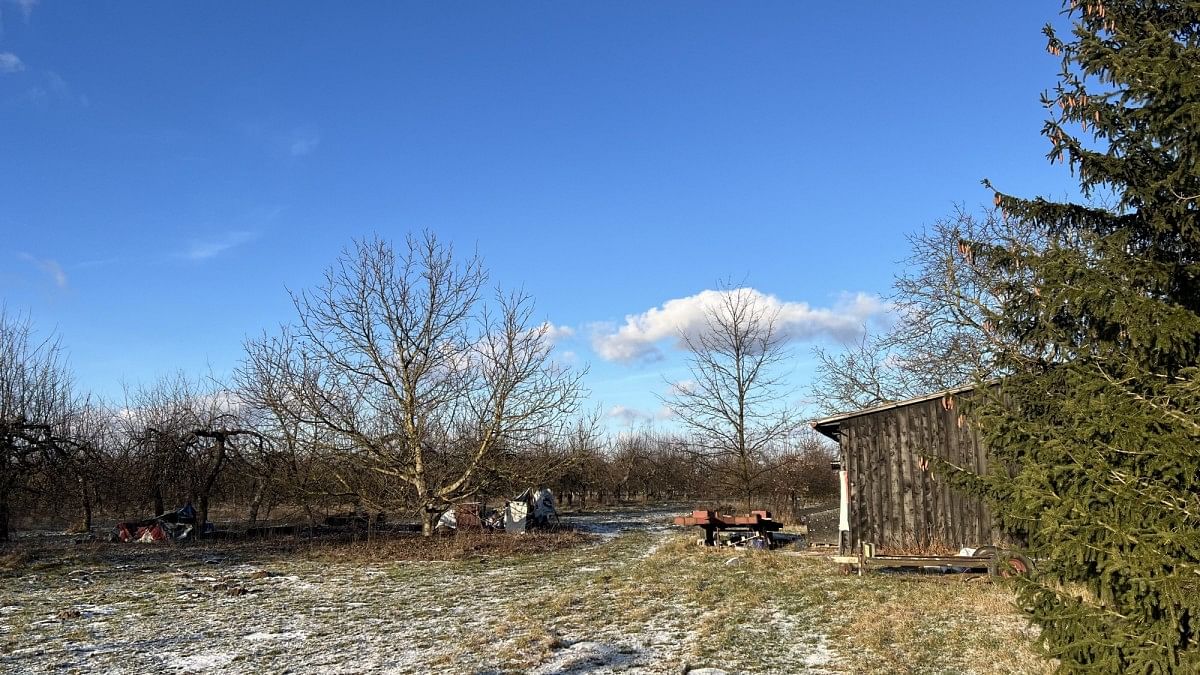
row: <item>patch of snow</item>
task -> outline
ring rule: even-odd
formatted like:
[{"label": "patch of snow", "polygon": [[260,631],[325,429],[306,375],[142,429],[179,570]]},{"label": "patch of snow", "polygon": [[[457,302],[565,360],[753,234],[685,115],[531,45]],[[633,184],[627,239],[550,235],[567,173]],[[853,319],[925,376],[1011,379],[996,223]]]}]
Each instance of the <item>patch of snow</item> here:
[{"label": "patch of snow", "polygon": [[116,614],[117,610],[110,606],[86,605],[77,605],[76,608],[85,615],[90,616],[99,616]]},{"label": "patch of snow", "polygon": [[166,658],[164,666],[169,669],[187,672],[209,672],[227,665],[233,661],[235,656],[228,652],[214,650],[186,656],[180,656],[174,653],[163,654]]},{"label": "patch of snow", "polygon": [[585,674],[611,672],[628,669],[636,663],[636,653],[626,649],[620,649],[608,644],[591,641],[580,641],[555,652],[552,659],[531,672],[537,674]]},{"label": "patch of snow", "polygon": [[300,631],[290,631],[277,633],[271,632],[257,632],[246,635],[243,639],[250,641],[290,640],[302,640],[308,637],[307,633]]},{"label": "patch of snow", "polygon": [[824,669],[825,666],[832,666],[838,657],[829,644],[829,638],[821,628],[821,622],[811,621],[804,625],[800,624],[803,618],[776,608],[769,616],[769,623],[783,634],[786,638],[779,643],[786,646],[792,660],[797,660],[805,665],[807,672],[816,673],[824,673],[833,672]]}]

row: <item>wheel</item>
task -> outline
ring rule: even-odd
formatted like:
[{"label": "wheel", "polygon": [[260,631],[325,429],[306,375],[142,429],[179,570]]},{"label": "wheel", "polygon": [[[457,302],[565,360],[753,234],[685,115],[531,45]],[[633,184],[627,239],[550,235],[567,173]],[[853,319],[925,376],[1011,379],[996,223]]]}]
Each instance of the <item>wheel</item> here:
[{"label": "wheel", "polygon": [[1010,578],[1018,576],[1027,576],[1031,574],[1034,568],[1032,562],[1024,556],[1018,553],[1010,551],[999,551],[991,560],[989,567],[989,575]]},{"label": "wheel", "polygon": [[972,557],[981,558],[990,558],[994,557],[999,553],[999,549],[994,546],[988,545],[977,548],[972,555]]}]

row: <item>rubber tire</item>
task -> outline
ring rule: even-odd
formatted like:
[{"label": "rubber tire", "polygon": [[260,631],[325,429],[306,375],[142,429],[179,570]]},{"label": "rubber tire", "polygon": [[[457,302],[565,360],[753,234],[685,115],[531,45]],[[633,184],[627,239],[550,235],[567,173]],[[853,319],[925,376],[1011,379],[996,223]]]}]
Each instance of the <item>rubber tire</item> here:
[{"label": "rubber tire", "polygon": [[1000,553],[1000,549],[995,546],[988,545],[977,548],[971,557],[980,558],[992,558],[996,556]]},{"label": "rubber tire", "polygon": [[1009,551],[1002,551],[996,557],[992,558],[989,568],[989,575],[1004,578],[1011,578],[1017,576],[1029,576],[1034,572],[1034,567],[1031,561],[1021,554]]}]

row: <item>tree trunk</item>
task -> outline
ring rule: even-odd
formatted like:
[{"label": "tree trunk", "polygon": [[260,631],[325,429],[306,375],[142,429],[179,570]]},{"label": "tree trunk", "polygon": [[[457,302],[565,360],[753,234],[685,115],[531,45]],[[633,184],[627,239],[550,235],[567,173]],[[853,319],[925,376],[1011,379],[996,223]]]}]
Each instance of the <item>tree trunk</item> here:
[{"label": "tree trunk", "polygon": [[164,499],[161,484],[155,486],[155,490],[153,496],[153,508],[155,517],[165,514]]},{"label": "tree trunk", "polygon": [[82,501],[83,511],[83,520],[82,525],[85,532],[90,533],[92,529],[93,521],[93,508],[90,499],[85,495]]},{"label": "tree trunk", "polygon": [[260,479],[255,481],[255,490],[252,498],[248,515],[248,521],[250,525],[254,525],[258,518],[258,513],[263,500],[265,488],[265,482]]},{"label": "tree trunk", "polygon": [[199,496],[200,508],[199,532],[203,534],[208,520],[210,495],[215,485],[216,480],[224,465],[226,457],[225,437],[219,434],[215,439],[215,457],[211,469],[202,485],[202,491]]},{"label": "tree trunk", "polygon": [[315,514],[307,498],[303,501],[303,506],[308,522],[308,538],[311,540],[315,533]]},{"label": "tree trunk", "polygon": [[422,510],[422,534],[427,537],[432,536],[435,526],[441,513],[431,505],[426,505]]},{"label": "tree trunk", "polygon": [[89,489],[89,483],[81,476],[77,476],[79,505],[81,508],[82,514],[81,527],[84,532],[90,533],[92,529],[93,514],[92,493]]},{"label": "tree trunk", "polygon": [[207,493],[200,495],[199,502],[200,502],[197,527],[198,527],[198,534],[202,536],[204,533],[206,525],[209,519],[209,497]]},{"label": "tree trunk", "polygon": [[9,541],[9,515],[8,490],[4,488],[0,488],[0,541]]}]

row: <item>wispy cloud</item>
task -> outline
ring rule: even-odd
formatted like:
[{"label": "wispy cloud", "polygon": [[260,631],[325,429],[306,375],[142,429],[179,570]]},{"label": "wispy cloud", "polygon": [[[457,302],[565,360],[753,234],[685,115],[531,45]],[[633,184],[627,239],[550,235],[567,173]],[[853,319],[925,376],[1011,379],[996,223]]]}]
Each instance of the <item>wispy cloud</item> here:
[{"label": "wispy cloud", "polygon": [[127,259],[119,256],[100,258],[91,259],[72,264],[72,269],[85,269],[98,267],[102,267],[127,261]]},{"label": "wispy cloud", "polygon": [[688,378],[671,383],[667,388],[667,394],[673,396],[682,394],[683,395],[689,394],[695,391],[697,386],[696,380]]},{"label": "wispy cloud", "polygon": [[206,239],[193,239],[182,254],[184,258],[195,261],[201,261],[213,258],[231,249],[249,242],[257,237],[257,233],[249,231],[233,231],[216,238]]},{"label": "wispy cloud", "polygon": [[9,5],[15,5],[22,15],[25,23],[28,24],[33,8],[38,4],[40,0],[0,0],[0,38],[3,38],[5,25],[4,18],[4,8]]},{"label": "wispy cloud", "polygon": [[21,14],[25,22],[28,23],[34,7],[39,4],[40,0],[0,0],[0,37],[3,33],[4,21],[3,23],[4,14],[3,10],[5,6],[15,6]]},{"label": "wispy cloud", "polygon": [[706,290],[692,296],[669,300],[662,305],[637,314],[627,315],[621,326],[601,325],[596,328],[592,343],[597,354],[605,360],[627,363],[665,358],[660,344],[669,341],[675,349],[682,348],[681,335],[695,336],[705,329],[707,312],[722,305],[725,294],[747,292],[756,306],[778,316],[776,326],[782,338],[790,340],[813,340],[827,337],[842,341],[861,335],[866,323],[887,313],[886,303],[876,296],[865,294],[846,295],[832,307],[825,308],[813,307],[804,302],[786,301],[754,289],[733,289],[729,290]]},{"label": "wispy cloud", "polygon": [[609,409],[606,414],[609,418],[619,421],[624,424],[631,425],[652,420],[652,416],[645,412],[640,410],[622,405],[616,405]]},{"label": "wispy cloud", "polygon": [[40,0],[10,0],[11,3],[17,5],[26,20],[29,18],[34,7],[39,4]]},{"label": "wispy cloud", "polygon": [[61,289],[67,288],[69,281],[67,276],[61,265],[55,260],[47,258],[43,259],[34,256],[28,253],[21,253],[20,258],[32,264],[52,278],[56,286]]},{"label": "wispy cloud", "polygon": [[321,139],[318,133],[312,129],[298,129],[293,132],[289,147],[289,152],[292,157],[299,157],[308,155],[316,150],[320,143]]},{"label": "wispy cloud", "polygon": [[63,77],[53,71],[47,70],[36,74],[35,84],[27,89],[18,99],[35,105],[44,106],[59,101],[77,104],[85,108],[90,105],[90,99],[85,95],[76,93]]},{"label": "wispy cloud", "polygon": [[10,52],[0,52],[0,74],[8,74],[15,73],[25,70],[25,65],[18,56]]},{"label": "wispy cloud", "polygon": [[674,417],[675,413],[668,406],[662,406],[657,411],[651,412],[622,405],[615,405],[607,411],[606,416],[623,424],[631,426],[640,424],[666,420]]}]

